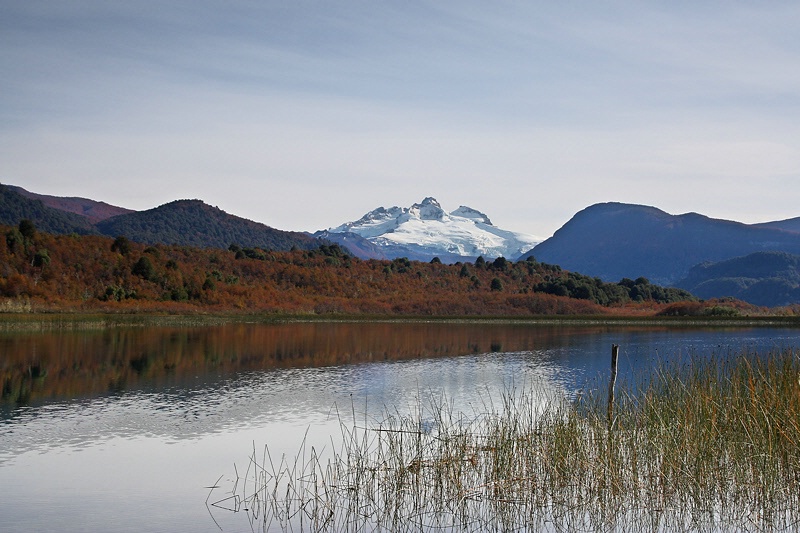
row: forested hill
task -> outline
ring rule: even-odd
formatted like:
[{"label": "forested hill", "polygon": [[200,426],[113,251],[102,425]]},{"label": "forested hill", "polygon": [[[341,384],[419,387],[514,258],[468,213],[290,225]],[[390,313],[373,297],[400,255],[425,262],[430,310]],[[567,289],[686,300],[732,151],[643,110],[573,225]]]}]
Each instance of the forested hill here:
[{"label": "forested hill", "polygon": [[654,286],[643,278],[621,284],[606,283],[531,260],[513,263],[504,259],[449,265],[437,261],[415,262],[405,259],[364,261],[351,256],[336,245],[323,245],[316,249],[279,252],[255,248],[208,249],[160,244],[149,246],[120,237],[115,239],[100,236],[52,235],[38,231],[28,222],[15,227],[0,226],[4,239],[0,248],[0,309],[87,310],[131,311],[136,310],[265,312],[314,314],[493,315],[581,314],[626,313],[651,314],[663,309],[669,302],[694,300],[687,292]]},{"label": "forested hill", "polygon": [[288,250],[294,247],[305,249],[314,248],[320,245],[319,240],[304,233],[281,231],[256,222],[235,216],[197,200],[177,200],[149,210],[116,216],[99,222],[96,226],[102,234],[110,236],[122,235],[134,241],[149,244],[174,244],[199,247],[226,248],[232,244],[276,250]]},{"label": "forested hill", "polygon": [[107,203],[79,197],[61,197],[39,194],[28,191],[21,187],[8,185],[8,187],[16,191],[24,197],[36,200],[40,200],[45,206],[62,211],[76,214],[86,218],[90,224],[94,224],[100,221],[114,216],[133,212],[133,210],[111,205]]},{"label": "forested hill", "polygon": [[9,225],[16,225],[25,218],[31,221],[42,231],[58,234],[76,233],[81,234],[95,234],[99,232],[89,221],[86,217],[56,209],[48,207],[40,200],[25,197],[9,186],[0,185],[0,224]]},{"label": "forested hill", "polygon": [[[302,249],[314,248],[325,242],[304,233],[278,230],[256,222],[228,214],[199,200],[178,200],[147,211],[136,212],[102,203],[75,198],[60,198],[33,194],[23,190],[23,195],[15,187],[0,184],[0,224],[16,226],[23,219],[31,220],[40,231],[58,234],[102,234],[110,237],[125,236],[130,240],[147,244],[173,244],[211,248],[228,248],[232,243],[244,247],[258,247],[277,250],[289,250],[295,247]],[[45,205],[44,200],[50,205],[61,206],[56,208]],[[92,220],[103,219],[93,224]],[[117,215],[108,217],[112,212]]]},{"label": "forested hill", "polygon": [[774,307],[795,304],[800,301],[800,256],[779,252],[758,252],[758,253],[714,263],[703,263],[692,268],[686,277],[677,284],[703,298],[730,296],[757,305]]}]

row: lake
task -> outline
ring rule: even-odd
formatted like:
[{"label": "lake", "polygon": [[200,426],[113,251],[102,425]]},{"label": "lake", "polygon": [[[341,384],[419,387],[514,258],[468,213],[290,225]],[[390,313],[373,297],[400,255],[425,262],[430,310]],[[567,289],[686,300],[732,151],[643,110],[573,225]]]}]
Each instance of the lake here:
[{"label": "lake", "polygon": [[484,322],[460,323],[330,323],[237,323],[191,327],[146,327],[131,325],[92,329],[62,329],[42,332],[0,331],[0,375],[3,381],[0,435],[0,531],[251,531],[247,513],[227,512],[206,504],[212,484],[232,484],[255,450],[260,456],[267,444],[273,457],[295,454],[303,440],[323,450],[339,430],[339,419],[377,422],[386,410],[404,413],[431,399],[445,399],[457,411],[473,415],[496,403],[509,388],[540,388],[544,397],[573,397],[582,389],[607,386],[612,343],[620,345],[620,379],[628,379],[659,361],[676,360],[800,347],[800,329],[771,327],[694,328],[658,326],[548,325]]}]

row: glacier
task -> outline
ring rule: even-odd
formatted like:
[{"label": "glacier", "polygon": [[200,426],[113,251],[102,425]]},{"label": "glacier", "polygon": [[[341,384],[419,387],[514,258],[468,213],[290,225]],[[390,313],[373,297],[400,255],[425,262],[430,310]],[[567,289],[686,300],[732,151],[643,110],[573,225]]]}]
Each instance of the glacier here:
[{"label": "glacier", "polygon": [[544,240],[536,236],[502,229],[493,225],[488,216],[480,211],[463,205],[448,214],[434,197],[429,197],[407,208],[395,207],[388,208],[380,207],[371,211],[356,221],[348,222],[321,232],[328,239],[346,244],[359,237],[369,242],[375,251],[363,258],[392,258],[405,257],[414,260],[429,260],[436,257],[445,262],[473,260],[480,256],[490,260],[499,257],[516,258]]}]

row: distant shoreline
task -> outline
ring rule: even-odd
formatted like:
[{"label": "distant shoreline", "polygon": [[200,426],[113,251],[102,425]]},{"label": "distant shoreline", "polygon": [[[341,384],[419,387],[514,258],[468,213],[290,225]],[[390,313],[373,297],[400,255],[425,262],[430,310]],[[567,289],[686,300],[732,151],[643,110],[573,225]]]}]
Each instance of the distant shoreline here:
[{"label": "distant shoreline", "polygon": [[91,329],[122,327],[195,327],[231,324],[331,323],[399,323],[512,324],[538,326],[673,327],[800,327],[800,317],[790,316],[722,317],[584,316],[410,316],[344,315],[333,316],[250,313],[200,313],[196,314],[145,312],[124,313],[104,312],[83,313],[75,312],[38,312],[34,313],[0,313],[0,331],[17,331]]}]

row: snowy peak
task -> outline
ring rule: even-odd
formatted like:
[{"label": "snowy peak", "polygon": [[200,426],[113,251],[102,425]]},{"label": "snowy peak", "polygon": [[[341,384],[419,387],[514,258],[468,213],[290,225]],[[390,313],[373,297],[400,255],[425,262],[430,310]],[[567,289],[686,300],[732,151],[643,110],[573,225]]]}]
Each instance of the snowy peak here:
[{"label": "snowy peak", "polygon": [[494,226],[487,215],[470,207],[462,206],[450,213],[446,212],[435,198],[429,197],[407,208],[395,207],[388,208],[380,207],[368,213],[355,222],[349,222],[326,231],[330,238],[337,234],[358,235],[382,250],[387,258],[406,257],[417,260],[428,260],[434,257],[450,262],[473,259],[479,256],[486,258],[507,257],[516,257],[540,242],[540,238],[530,235],[503,230]]},{"label": "snowy peak", "polygon": [[354,225],[363,224],[373,222],[382,222],[396,218],[404,212],[399,207],[393,207],[388,210],[382,207],[380,207],[368,213],[358,221],[353,223],[347,223]]},{"label": "snowy peak", "polygon": [[460,206],[459,208],[452,212],[452,216],[461,217],[475,220],[476,221],[488,225],[492,225],[492,223],[488,217],[488,216],[481,212],[466,206]]},{"label": "snowy peak", "polygon": [[421,203],[412,205],[408,212],[410,216],[423,220],[443,220],[447,214],[441,207],[437,200],[431,197],[426,197]]}]

